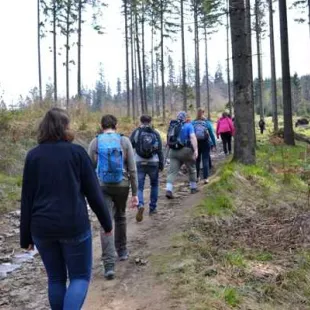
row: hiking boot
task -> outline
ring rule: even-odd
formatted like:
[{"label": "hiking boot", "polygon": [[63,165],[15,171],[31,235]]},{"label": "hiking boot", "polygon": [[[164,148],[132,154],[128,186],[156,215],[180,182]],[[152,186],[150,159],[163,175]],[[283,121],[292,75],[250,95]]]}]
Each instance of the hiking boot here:
[{"label": "hiking boot", "polygon": [[191,194],[195,194],[199,192],[200,191],[196,188],[192,189],[191,190]]},{"label": "hiking boot", "polygon": [[129,258],[129,253],[127,250],[121,253],[119,253],[119,260],[122,261],[127,261]]},{"label": "hiking boot", "polygon": [[157,209],[153,209],[155,210],[150,210],[149,213],[150,217],[151,216],[158,213]]},{"label": "hiking boot", "polygon": [[166,198],[169,199],[174,199],[174,197],[172,191],[166,191]]},{"label": "hiking boot", "polygon": [[204,184],[209,184],[209,180],[208,179],[204,179]]},{"label": "hiking boot", "polygon": [[138,209],[136,216],[136,221],[138,222],[142,222],[143,220],[144,207],[142,206],[141,205]]},{"label": "hiking boot", "polygon": [[114,265],[109,265],[105,266],[105,268],[104,277],[108,280],[113,280],[115,277]]}]

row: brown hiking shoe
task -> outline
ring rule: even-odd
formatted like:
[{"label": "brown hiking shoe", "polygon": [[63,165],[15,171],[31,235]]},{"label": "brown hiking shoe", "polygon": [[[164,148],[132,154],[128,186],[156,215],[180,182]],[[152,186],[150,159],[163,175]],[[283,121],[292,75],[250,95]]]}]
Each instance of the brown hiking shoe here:
[{"label": "brown hiking shoe", "polygon": [[138,208],[138,211],[136,215],[136,221],[138,222],[142,222],[143,220],[144,207],[142,206]]}]

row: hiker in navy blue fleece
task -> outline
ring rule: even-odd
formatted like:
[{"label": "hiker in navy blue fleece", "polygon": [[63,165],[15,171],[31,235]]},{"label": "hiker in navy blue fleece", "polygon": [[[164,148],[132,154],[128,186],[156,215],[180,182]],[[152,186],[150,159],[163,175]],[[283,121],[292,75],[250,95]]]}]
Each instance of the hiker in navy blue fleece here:
[{"label": "hiker in navy blue fleece", "polygon": [[[112,224],[108,209],[95,174],[91,161],[83,147],[71,143],[74,135],[69,130],[69,117],[63,109],[54,108],[47,112],[39,127],[38,138],[39,145],[30,151],[27,156],[24,169],[22,193],[21,208],[20,239],[21,247],[30,250],[36,246],[44,263],[48,277],[48,289],[50,305],[52,310],[61,310],[65,309],[78,310],[82,308],[87,292],[91,275],[92,263],[92,245],[91,230],[85,196],[90,206],[97,216],[106,234],[111,234]],[[70,281],[67,288],[67,273]]]}]

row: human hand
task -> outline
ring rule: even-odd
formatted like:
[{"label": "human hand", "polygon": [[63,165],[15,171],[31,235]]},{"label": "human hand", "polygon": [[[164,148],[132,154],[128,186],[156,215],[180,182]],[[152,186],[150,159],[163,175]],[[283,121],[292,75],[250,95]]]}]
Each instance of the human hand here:
[{"label": "human hand", "polygon": [[112,236],[113,232],[113,230],[109,231],[111,232],[106,232],[105,231],[104,236]]},{"label": "human hand", "polygon": [[133,196],[132,195],[130,208],[134,209],[135,208],[138,206],[139,202],[138,196]]},{"label": "human hand", "polygon": [[198,157],[198,150],[195,150],[194,153],[194,159],[195,161]]},{"label": "human hand", "polygon": [[27,251],[33,251],[34,249],[34,244],[29,244],[28,249],[27,247]]}]

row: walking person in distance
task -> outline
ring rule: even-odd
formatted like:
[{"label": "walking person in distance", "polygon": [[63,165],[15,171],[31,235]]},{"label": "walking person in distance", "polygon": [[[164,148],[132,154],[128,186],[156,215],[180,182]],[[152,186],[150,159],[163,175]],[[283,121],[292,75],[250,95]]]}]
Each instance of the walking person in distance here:
[{"label": "walking person in distance", "polygon": [[185,164],[187,168],[189,174],[190,188],[192,194],[198,193],[197,185],[196,164],[196,160],[198,156],[198,151],[197,140],[194,128],[191,122],[187,120],[187,116],[186,112],[182,111],[177,114],[177,119],[171,121],[169,127],[167,137],[167,144],[170,150],[169,154],[170,160],[170,166],[167,179],[166,190],[166,196],[169,200],[174,198],[173,191],[173,185],[175,180],[182,165]]},{"label": "walking person in distance", "polygon": [[101,121],[102,133],[91,141],[88,152],[97,170],[97,175],[103,192],[108,202],[109,210],[115,224],[114,235],[107,236],[104,230],[101,230],[101,235],[102,256],[104,267],[104,275],[106,279],[110,280],[115,277],[115,263],[116,259],[115,250],[120,261],[128,260],[129,254],[127,247],[127,234],[126,209],[130,188],[132,193],[131,203],[131,207],[135,209],[138,205],[137,186],[138,188],[136,166],[134,159],[134,152],[129,138],[117,133],[117,120],[115,116],[111,115],[104,115]]},{"label": "walking person in distance", "polygon": [[143,115],[140,119],[141,124],[132,134],[130,139],[134,149],[135,149],[135,160],[137,165],[138,179],[138,196],[139,202],[138,211],[136,217],[137,222],[141,222],[143,220],[144,204],[144,195],[143,195],[146,176],[149,176],[151,189],[150,193],[149,214],[152,215],[157,213],[157,204],[159,188],[159,171],[162,171],[164,167],[164,161],[161,138],[158,132],[153,129],[151,122],[152,122],[152,118],[147,115]]},{"label": "walking person in distance", "polygon": [[[85,300],[91,276],[92,264],[92,241],[90,225],[85,197],[88,201],[90,206],[97,216],[106,235],[111,235],[112,224],[107,205],[101,190],[88,155],[82,147],[71,143],[74,137],[69,127],[70,123],[69,116],[63,109],[54,108],[47,112],[39,127],[38,134],[38,145],[27,154],[24,168],[21,205],[20,239],[21,247],[30,250],[36,246],[44,264],[48,278],[48,294],[51,310],[61,310],[65,309],[80,310]],[[67,287],[67,277],[69,277],[69,284]]]},{"label": "walking person in distance", "polygon": [[198,144],[198,156],[196,162],[197,178],[200,179],[200,166],[202,160],[203,168],[203,180],[204,184],[208,183],[209,172],[210,166],[210,153],[212,148],[213,150],[216,146],[216,141],[213,129],[211,122],[207,120],[204,116],[204,109],[198,109],[196,118],[193,122],[193,124]]},{"label": "walking person in distance", "polygon": [[217,126],[216,132],[218,140],[220,135],[222,140],[223,144],[223,147],[225,155],[232,154],[232,137],[234,134],[235,129],[232,121],[228,116],[227,112],[224,112],[219,120],[218,119]]},{"label": "walking person in distance", "polygon": [[263,134],[266,128],[266,124],[263,118],[261,120],[260,118],[259,124],[260,132],[263,136]]}]

